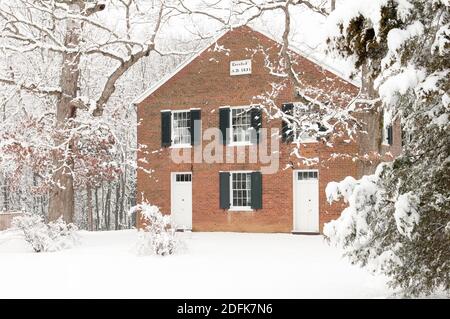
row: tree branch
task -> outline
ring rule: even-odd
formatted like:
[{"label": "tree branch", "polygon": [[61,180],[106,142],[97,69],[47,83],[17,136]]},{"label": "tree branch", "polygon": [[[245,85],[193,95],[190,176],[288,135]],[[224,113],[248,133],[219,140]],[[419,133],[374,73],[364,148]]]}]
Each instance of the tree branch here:
[{"label": "tree branch", "polygon": [[142,58],[149,55],[151,51],[155,49],[155,39],[158,32],[160,28],[163,14],[165,8],[162,3],[158,13],[157,21],[150,40],[149,41],[146,49],[134,54],[130,55],[129,59],[122,63],[108,78],[101,95],[97,101],[95,110],[93,112],[93,116],[102,116],[104,108],[109,99],[115,91],[116,87],[115,86],[120,77],[134,65]]},{"label": "tree branch", "polygon": [[17,86],[21,89],[30,92],[30,93],[47,95],[51,96],[55,96],[59,97],[61,95],[61,91],[60,89],[52,88],[40,88],[34,84],[31,84],[27,85],[23,83],[17,83],[13,80],[8,79],[0,78],[0,82],[9,85]]}]

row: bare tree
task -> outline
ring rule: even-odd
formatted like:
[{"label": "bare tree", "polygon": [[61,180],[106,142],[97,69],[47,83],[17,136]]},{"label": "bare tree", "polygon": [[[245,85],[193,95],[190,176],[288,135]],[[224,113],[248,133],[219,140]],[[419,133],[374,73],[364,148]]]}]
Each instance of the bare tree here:
[{"label": "bare tree", "polygon": [[[80,128],[76,120],[79,112],[89,112],[93,118],[102,116],[104,109],[115,91],[118,80],[139,61],[155,50],[155,43],[166,9],[164,2],[157,2],[146,23],[152,27],[145,38],[134,42],[130,35],[130,7],[135,4],[135,10],[139,10],[134,0],[119,0],[117,4],[125,6],[126,18],[126,28],[124,32],[118,32],[103,22],[108,20],[100,16],[107,9],[105,4],[98,0],[60,0],[56,1],[38,0],[7,0],[0,3],[0,31],[4,50],[15,52],[19,54],[32,54],[40,51],[51,52],[53,59],[60,62],[60,69],[55,77],[59,79],[54,86],[41,85],[40,81],[31,81],[0,75],[0,83],[15,87],[28,93],[52,99],[54,103],[54,125],[53,148],[50,153],[52,158],[52,171],[48,212],[49,219],[53,220],[62,215],[66,222],[72,222],[74,215],[74,133]],[[80,87],[81,61],[93,55],[100,63],[112,65],[112,69],[96,96],[82,96]],[[101,38],[96,39],[91,35],[99,32]]]}]

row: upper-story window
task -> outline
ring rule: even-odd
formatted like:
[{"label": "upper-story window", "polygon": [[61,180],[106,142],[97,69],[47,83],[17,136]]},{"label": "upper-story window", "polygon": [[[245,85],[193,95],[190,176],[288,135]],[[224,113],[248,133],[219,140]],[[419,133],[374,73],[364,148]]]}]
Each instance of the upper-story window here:
[{"label": "upper-story window", "polygon": [[388,145],[392,145],[393,143],[393,132],[392,121],[390,116],[391,115],[386,112],[383,115],[383,123],[382,140],[383,144]]},{"label": "upper-story window", "polygon": [[251,142],[251,131],[252,125],[251,116],[251,112],[249,107],[241,107],[237,108],[232,108],[230,113],[231,119],[231,133],[232,143],[240,143],[247,144]]},{"label": "upper-story window", "polygon": [[191,145],[191,134],[190,130],[191,126],[191,111],[173,111],[172,122],[172,141],[173,145]]},{"label": "upper-story window", "polygon": [[408,130],[402,128],[401,131],[401,136],[402,146],[405,146],[412,142],[412,136],[410,131],[406,131]]},{"label": "upper-story window", "polygon": [[302,143],[308,143],[317,142],[317,133],[322,132],[327,129],[320,123],[320,113],[317,105],[296,102],[294,103],[287,103],[282,106],[282,110],[286,117],[282,119],[282,129],[281,127],[283,141],[287,142]]},{"label": "upper-story window", "polygon": [[222,134],[221,144],[235,146],[243,146],[257,144],[260,142],[260,130],[262,126],[262,111],[259,105],[244,105],[246,106],[228,107],[219,107],[219,127]]},{"label": "upper-story window", "polygon": [[388,145],[392,145],[392,125],[387,125],[383,127],[383,133],[382,131],[383,139],[383,144]]},{"label": "upper-story window", "polygon": [[161,110],[161,147],[175,147],[180,148],[191,147],[195,145],[200,145],[201,133],[201,110],[197,108],[193,108],[188,110]]},{"label": "upper-story window", "polygon": [[317,138],[314,135],[310,130],[318,129],[317,123],[309,121],[314,117],[315,110],[314,106],[310,105],[306,105],[302,103],[294,103],[294,107],[293,111],[294,115],[294,118],[300,119],[304,119],[296,129],[295,134],[295,141],[300,141],[298,142],[304,143],[317,142]]}]

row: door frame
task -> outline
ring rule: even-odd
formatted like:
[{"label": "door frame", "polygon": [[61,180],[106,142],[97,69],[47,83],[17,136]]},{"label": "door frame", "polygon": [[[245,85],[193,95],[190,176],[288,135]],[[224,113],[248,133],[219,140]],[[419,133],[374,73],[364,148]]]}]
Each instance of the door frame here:
[{"label": "door frame", "polygon": [[[293,170],[292,179],[293,185],[292,183],[293,205],[293,218],[292,231],[290,231],[294,234],[311,234],[313,235],[320,234],[320,202],[319,181],[320,177],[319,170],[317,169],[295,169],[297,170]],[[298,230],[295,229],[296,221],[296,201],[297,173],[300,172],[306,172],[304,171],[311,172],[309,171],[316,172],[317,172],[317,183],[318,191],[317,195],[318,195],[317,201],[318,219],[319,228],[318,232],[302,232]]]},{"label": "door frame", "polygon": [[[170,213],[172,218],[174,218],[173,212],[174,194],[174,185],[177,173],[178,174],[190,174],[191,176],[191,182],[190,180],[191,186],[191,230],[193,226],[193,209],[192,211],[193,205],[193,189],[192,185],[193,177],[193,172],[191,171],[176,171],[174,172],[170,172],[170,181],[171,179],[170,188]],[[183,229],[186,230],[188,229]]]}]

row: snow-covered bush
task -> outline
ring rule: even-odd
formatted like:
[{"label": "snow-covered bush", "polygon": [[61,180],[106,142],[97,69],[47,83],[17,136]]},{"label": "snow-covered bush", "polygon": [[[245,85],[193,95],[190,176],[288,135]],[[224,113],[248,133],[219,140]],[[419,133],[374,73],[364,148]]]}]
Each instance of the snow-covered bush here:
[{"label": "snow-covered bush", "polygon": [[158,207],[147,203],[142,203],[130,209],[130,214],[135,213],[139,213],[141,218],[143,219],[143,230],[139,232],[139,238],[137,246],[137,252],[141,255],[158,255],[163,256],[175,254],[180,248],[182,244],[176,235],[176,227],[169,215],[163,215]]},{"label": "snow-covered bush", "polygon": [[77,243],[78,239],[76,231],[78,230],[76,226],[72,224],[67,224],[60,218],[53,222],[45,223],[41,216],[34,214],[24,214],[26,215],[15,217],[13,220],[12,225],[23,232],[25,240],[31,245],[35,252],[47,252],[56,251],[73,247]]}]

